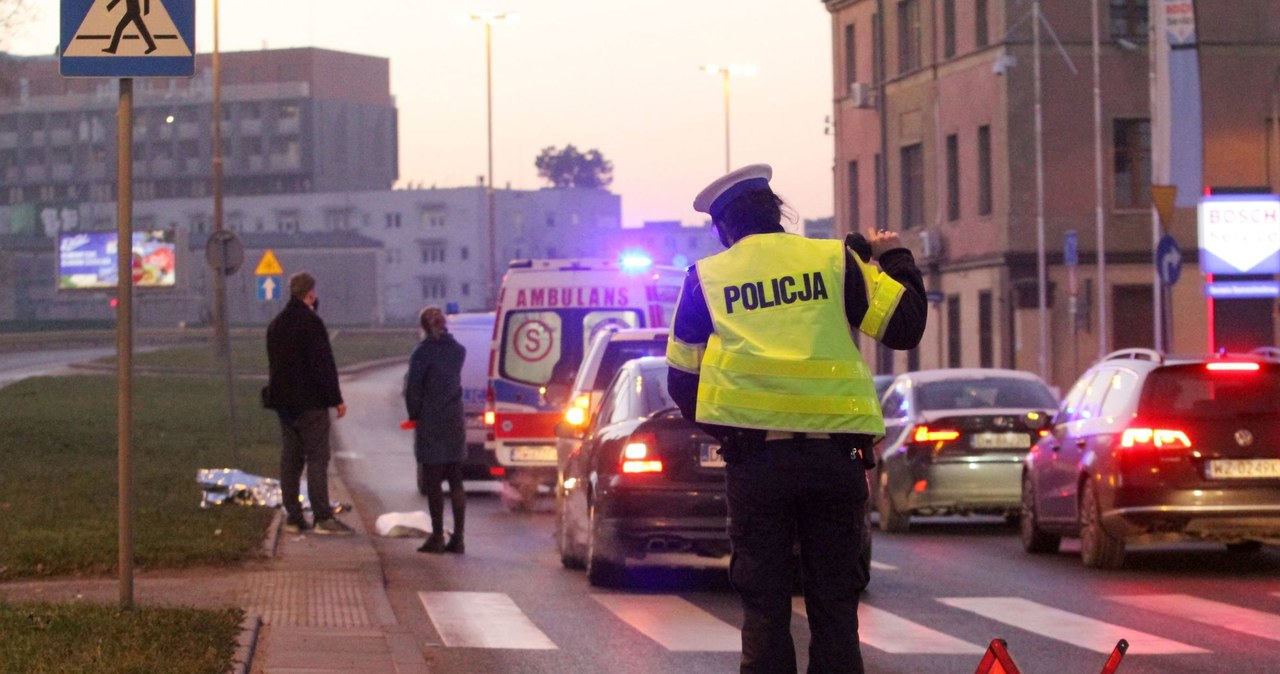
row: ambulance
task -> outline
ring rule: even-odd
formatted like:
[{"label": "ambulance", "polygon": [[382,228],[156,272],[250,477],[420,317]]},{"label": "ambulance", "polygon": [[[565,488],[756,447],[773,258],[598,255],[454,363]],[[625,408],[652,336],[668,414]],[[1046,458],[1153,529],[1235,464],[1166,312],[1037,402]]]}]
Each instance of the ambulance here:
[{"label": "ambulance", "polygon": [[617,259],[562,259],[512,260],[505,275],[499,295],[489,365],[489,384],[486,394],[486,448],[492,451],[508,486],[509,505],[531,507],[540,491],[549,491],[555,483],[557,460],[555,427],[563,417],[570,390],[585,350],[596,334],[612,328],[669,327],[685,274],[681,269],[656,265],[646,256],[631,254]]}]

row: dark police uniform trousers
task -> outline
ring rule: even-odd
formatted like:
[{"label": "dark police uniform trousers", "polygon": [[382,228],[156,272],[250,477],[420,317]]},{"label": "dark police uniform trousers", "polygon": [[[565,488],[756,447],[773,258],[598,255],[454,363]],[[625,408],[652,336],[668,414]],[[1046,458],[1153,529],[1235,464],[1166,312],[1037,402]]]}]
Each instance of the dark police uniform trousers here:
[{"label": "dark police uniform trousers", "polygon": [[811,628],[809,673],[863,673],[858,633],[857,599],[867,580],[860,559],[866,529],[865,512],[868,491],[864,465],[843,442],[797,435],[794,439],[769,440],[734,449],[726,458],[726,480],[732,550],[730,581],[742,597],[744,612],[742,673],[796,673],[795,655],[791,632],[794,542],[799,541],[805,601]]}]

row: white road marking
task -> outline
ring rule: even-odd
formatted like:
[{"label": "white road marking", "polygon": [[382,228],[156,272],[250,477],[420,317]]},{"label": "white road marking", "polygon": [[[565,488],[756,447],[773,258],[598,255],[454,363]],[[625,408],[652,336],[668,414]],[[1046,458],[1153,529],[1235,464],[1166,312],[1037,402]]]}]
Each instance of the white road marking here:
[{"label": "white road marking", "polygon": [[[888,653],[933,654],[982,654],[985,648],[945,634],[864,603],[859,603],[859,636],[862,644]],[[807,617],[803,597],[793,597],[793,611]]]},{"label": "white road marking", "polygon": [[445,646],[502,649],[520,649],[543,650],[557,649],[556,645],[528,619],[516,604],[506,594],[479,592],[418,592],[419,597]]},{"label": "white road marking", "polygon": [[879,562],[872,560],[870,564],[873,570],[890,571],[896,571],[898,567],[888,564]]},{"label": "white road marking", "polygon": [[593,598],[632,627],[671,651],[699,651],[738,652],[742,648],[740,631],[681,597],[668,595],[593,594]]},{"label": "white road marking", "polygon": [[1280,641],[1280,616],[1264,612],[1182,594],[1114,596],[1108,598],[1131,606],[1195,621],[1275,641]]},{"label": "white road marking", "polygon": [[942,603],[1052,639],[1078,646],[1095,652],[1109,654],[1120,639],[1127,639],[1130,654],[1183,654],[1208,653],[1205,649],[1158,637],[1130,628],[1104,622],[1016,597],[961,597],[937,599]]}]

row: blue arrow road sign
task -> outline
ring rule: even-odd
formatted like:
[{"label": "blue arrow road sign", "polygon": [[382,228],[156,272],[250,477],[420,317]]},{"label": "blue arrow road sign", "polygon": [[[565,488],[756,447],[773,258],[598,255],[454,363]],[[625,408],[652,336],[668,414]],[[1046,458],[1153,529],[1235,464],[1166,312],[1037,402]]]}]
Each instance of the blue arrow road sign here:
[{"label": "blue arrow road sign", "polygon": [[1176,283],[1180,276],[1180,270],[1182,259],[1182,253],[1175,239],[1170,235],[1165,235],[1159,240],[1156,251],[1156,262],[1159,278],[1164,285],[1170,286]]},{"label": "blue arrow road sign", "polygon": [[188,77],[194,75],[196,47],[195,38],[195,0],[61,0],[60,43],[59,50],[61,75],[69,77],[99,77],[122,78],[145,77]]},{"label": "blue arrow road sign", "polygon": [[256,277],[258,299],[268,301],[277,299],[280,295],[281,281],[281,276],[275,275],[266,275]]}]

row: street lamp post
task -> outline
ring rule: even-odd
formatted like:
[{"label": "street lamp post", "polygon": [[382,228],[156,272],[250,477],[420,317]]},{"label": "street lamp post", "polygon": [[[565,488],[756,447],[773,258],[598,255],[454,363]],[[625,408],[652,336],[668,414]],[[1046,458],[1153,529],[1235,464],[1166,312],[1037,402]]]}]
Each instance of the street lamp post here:
[{"label": "street lamp post", "polygon": [[493,168],[493,129],[492,64],[491,54],[492,36],[492,24],[502,22],[515,22],[519,16],[514,12],[502,12],[486,11],[467,15],[465,20],[483,23],[485,32],[486,93],[487,119],[487,162],[486,199],[487,231],[489,247],[489,272],[486,284],[487,307],[495,307],[497,303],[498,245],[496,238],[496,225]]},{"label": "street lamp post", "polygon": [[730,80],[732,76],[750,76],[755,74],[755,66],[733,64],[726,66],[719,66],[712,64],[702,66],[702,70],[708,74],[720,76],[722,81],[723,95],[725,146],[725,172],[727,173],[731,170],[730,155]]}]

